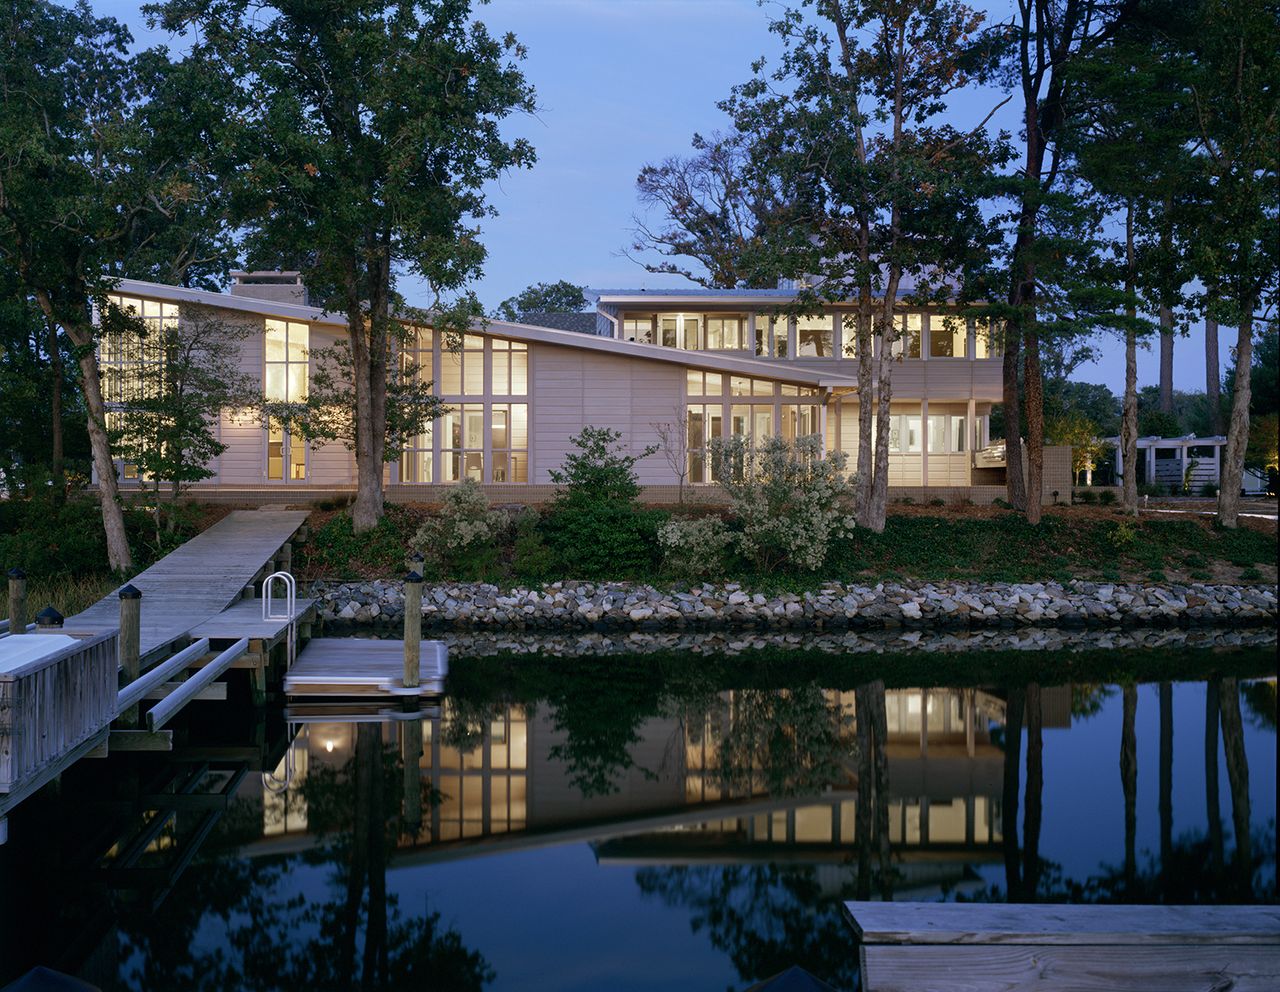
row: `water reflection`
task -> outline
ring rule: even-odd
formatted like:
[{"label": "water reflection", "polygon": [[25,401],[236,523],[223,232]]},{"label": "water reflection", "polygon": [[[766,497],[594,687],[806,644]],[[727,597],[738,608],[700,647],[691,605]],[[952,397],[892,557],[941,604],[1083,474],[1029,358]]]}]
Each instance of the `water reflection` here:
[{"label": "water reflection", "polygon": [[[684,664],[590,659],[470,665],[437,708],[410,713],[332,703],[291,707],[272,727],[253,726],[211,748],[208,727],[183,728],[183,747],[168,757],[121,756],[72,771],[56,794],[44,794],[15,816],[11,843],[1,849],[0,984],[37,961],[77,971],[104,988],[270,989],[553,988],[568,984],[559,947],[521,944],[519,931],[542,919],[609,922],[596,938],[595,985],[641,988],[651,948],[661,945],[712,986],[746,986],[797,963],[840,987],[852,984],[855,964],[840,904],[852,898],[1235,902],[1275,896],[1274,683],[1251,678],[1270,656],[1188,660],[1223,673],[1192,683],[1162,660],[1141,684],[1131,658],[1114,666],[1130,678],[1115,685],[1099,661],[1051,659],[982,685],[910,685],[921,669],[898,662],[891,682],[865,662],[813,669],[796,660]],[[570,848],[584,852],[560,885],[513,894],[523,875]],[[1092,826],[1064,839],[1061,825],[1084,808]],[[1077,685],[1050,685],[1055,667],[1072,669]],[[83,937],[75,951],[50,936],[71,929]]]}]

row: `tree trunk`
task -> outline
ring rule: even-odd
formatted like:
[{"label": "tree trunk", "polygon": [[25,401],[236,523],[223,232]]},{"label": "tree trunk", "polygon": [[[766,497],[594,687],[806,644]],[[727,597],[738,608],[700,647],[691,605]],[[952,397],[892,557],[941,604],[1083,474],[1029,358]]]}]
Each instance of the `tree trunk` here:
[{"label": "tree trunk", "polygon": [[1173,726],[1172,685],[1168,682],[1161,682],[1159,688],[1159,800],[1161,883],[1167,901],[1172,885],[1172,845]]},{"label": "tree trunk", "polygon": [[1006,481],[1007,499],[1011,506],[1020,511],[1026,508],[1026,488],[1023,470],[1021,432],[1021,408],[1019,383],[1020,335],[1015,332],[1006,334],[1005,350],[1003,358],[1003,381],[1002,404],[1004,409],[1006,458]]},{"label": "tree trunk", "polygon": [[1222,679],[1220,690],[1220,708],[1222,733],[1232,804],[1232,814],[1236,845],[1234,863],[1239,898],[1243,901],[1252,901],[1253,895],[1252,879],[1253,871],[1251,852],[1251,811],[1249,773],[1241,718],[1238,679],[1232,677]]},{"label": "tree trunk", "polygon": [[1120,756],[1120,770],[1124,802],[1124,875],[1127,888],[1132,888],[1136,878],[1136,811],[1137,765],[1136,730],[1137,689],[1135,685],[1126,685],[1123,689],[1123,703],[1122,734]]},{"label": "tree trunk", "polygon": [[1027,457],[1028,467],[1025,500],[1025,512],[1028,523],[1038,525],[1042,516],[1044,427],[1043,406],[1043,382],[1040,363],[1038,334],[1027,332],[1024,339],[1025,354],[1024,363],[1027,434]]},{"label": "tree trunk", "polygon": [[1159,349],[1159,408],[1162,413],[1173,414],[1173,365],[1174,343],[1173,318],[1172,309],[1162,304],[1159,308],[1160,342]]},{"label": "tree trunk", "polygon": [[856,899],[864,901],[871,898],[871,875],[872,815],[874,798],[873,783],[873,738],[872,693],[870,684],[855,688],[856,728],[856,738],[858,746],[858,779],[855,834],[857,845]]},{"label": "tree trunk", "polygon": [[1206,400],[1209,409],[1210,429],[1214,435],[1220,435],[1222,430],[1222,419],[1220,389],[1219,346],[1218,322],[1211,318],[1206,318],[1205,329]]},{"label": "tree trunk", "polygon": [[1241,323],[1239,327],[1236,354],[1236,372],[1226,444],[1223,450],[1217,520],[1223,527],[1234,528],[1238,525],[1239,502],[1243,479],[1244,461],[1249,431],[1249,410],[1251,398],[1252,324],[1253,299],[1243,301]]},{"label": "tree trunk", "polygon": [[1137,340],[1137,296],[1133,220],[1133,207],[1131,201],[1126,210],[1126,294],[1128,301],[1126,305],[1125,344],[1125,380],[1121,422],[1122,504],[1134,517],[1138,515],[1137,488],[1138,456],[1137,442],[1138,428],[1137,372],[1136,350]]},{"label": "tree trunk", "polygon": [[[880,316],[876,336],[877,359],[876,433],[871,504],[868,511],[868,528],[877,533],[883,532],[886,518],[890,428],[890,406],[892,391],[892,366],[894,361],[891,351],[895,335],[893,320],[893,305],[887,301]],[[897,278],[891,274],[886,292],[886,300],[896,300]]]},{"label": "tree trunk", "polygon": [[1023,899],[1032,902],[1036,900],[1040,873],[1039,843],[1041,830],[1043,794],[1043,727],[1040,685],[1033,683],[1026,688],[1026,714],[1027,736],[1026,767],[1026,790],[1023,829]]},{"label": "tree trunk", "polygon": [[50,358],[51,388],[51,473],[56,504],[60,506],[65,495],[63,418],[63,377],[64,371],[56,323],[50,320],[46,320]]},{"label": "tree trunk", "polygon": [[1005,745],[1001,810],[1002,820],[1002,840],[1005,865],[1007,902],[1022,901],[1021,863],[1018,836],[1018,812],[1021,780],[1021,752],[1025,691],[1022,687],[1009,689],[1005,725]]},{"label": "tree trunk", "polygon": [[[93,464],[97,479],[99,498],[107,547],[108,565],[113,571],[120,572],[132,568],[132,560],[120,502],[116,472],[106,431],[106,412],[92,328],[68,323],[62,325],[67,337],[79,352],[78,362],[82,387],[87,409],[87,424]],[[45,293],[38,290],[36,294],[47,320],[57,321],[51,301]]]},{"label": "tree trunk", "polygon": [[367,303],[368,311],[366,316],[354,274],[349,278],[348,299],[348,333],[351,349],[355,399],[355,455],[357,474],[357,493],[352,508],[353,531],[358,534],[374,529],[383,516],[385,499],[383,481],[386,420],[387,325],[388,317],[383,285],[376,262],[370,262],[370,280],[374,288]]},{"label": "tree trunk", "polygon": [[1206,808],[1212,867],[1215,876],[1221,876],[1225,862],[1223,835],[1219,799],[1219,741],[1220,679],[1212,676],[1206,684],[1206,699],[1204,745]]},{"label": "tree trunk", "polygon": [[874,481],[873,456],[873,367],[872,303],[869,288],[864,286],[859,304],[857,335],[859,434],[859,445],[857,459],[858,491],[858,524],[862,527],[870,527],[873,485]]}]

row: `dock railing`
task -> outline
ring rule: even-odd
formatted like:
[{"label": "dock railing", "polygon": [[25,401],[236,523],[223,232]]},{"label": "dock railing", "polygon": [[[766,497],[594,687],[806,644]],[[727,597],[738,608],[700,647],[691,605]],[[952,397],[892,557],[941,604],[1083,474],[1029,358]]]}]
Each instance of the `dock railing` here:
[{"label": "dock railing", "polygon": [[[0,672],[0,794],[18,791],[22,784],[108,726],[116,713],[118,632],[110,631],[81,637],[57,651]],[[48,635],[34,633],[21,639],[40,638]]]}]

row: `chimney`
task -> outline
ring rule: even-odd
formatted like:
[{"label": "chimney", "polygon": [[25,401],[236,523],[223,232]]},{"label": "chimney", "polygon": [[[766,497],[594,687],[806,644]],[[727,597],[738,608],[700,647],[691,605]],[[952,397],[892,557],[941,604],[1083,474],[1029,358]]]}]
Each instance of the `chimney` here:
[{"label": "chimney", "polygon": [[234,271],[230,273],[233,280],[230,291],[231,295],[275,302],[305,305],[309,303],[307,291],[303,284],[299,271],[266,270],[255,271]]}]

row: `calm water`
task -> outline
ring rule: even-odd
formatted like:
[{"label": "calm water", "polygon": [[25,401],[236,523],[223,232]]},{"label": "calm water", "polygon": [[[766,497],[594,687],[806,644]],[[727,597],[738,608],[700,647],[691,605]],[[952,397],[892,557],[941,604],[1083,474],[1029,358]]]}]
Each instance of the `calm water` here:
[{"label": "calm water", "polygon": [[[640,657],[455,659],[449,698],[438,708],[411,715],[333,704],[258,715],[237,702],[197,704],[177,731],[172,755],[125,755],[82,763],[12,816],[9,843],[0,849],[0,986],[38,962],[80,975],[105,989],[740,989],[798,963],[841,988],[853,988],[857,956],[839,908],[844,899],[1041,899],[1229,902],[1275,898],[1276,736],[1272,638],[1256,648],[1207,650],[1173,642],[1139,651],[1015,652],[801,656],[769,651],[719,659],[681,649]],[[1246,864],[1232,824],[1246,809],[1251,832]],[[1226,720],[1205,721],[1209,693],[1226,700]],[[1219,728],[1215,760],[1206,761],[1206,728]],[[1217,774],[1216,804],[1206,789],[1206,774]]]}]

